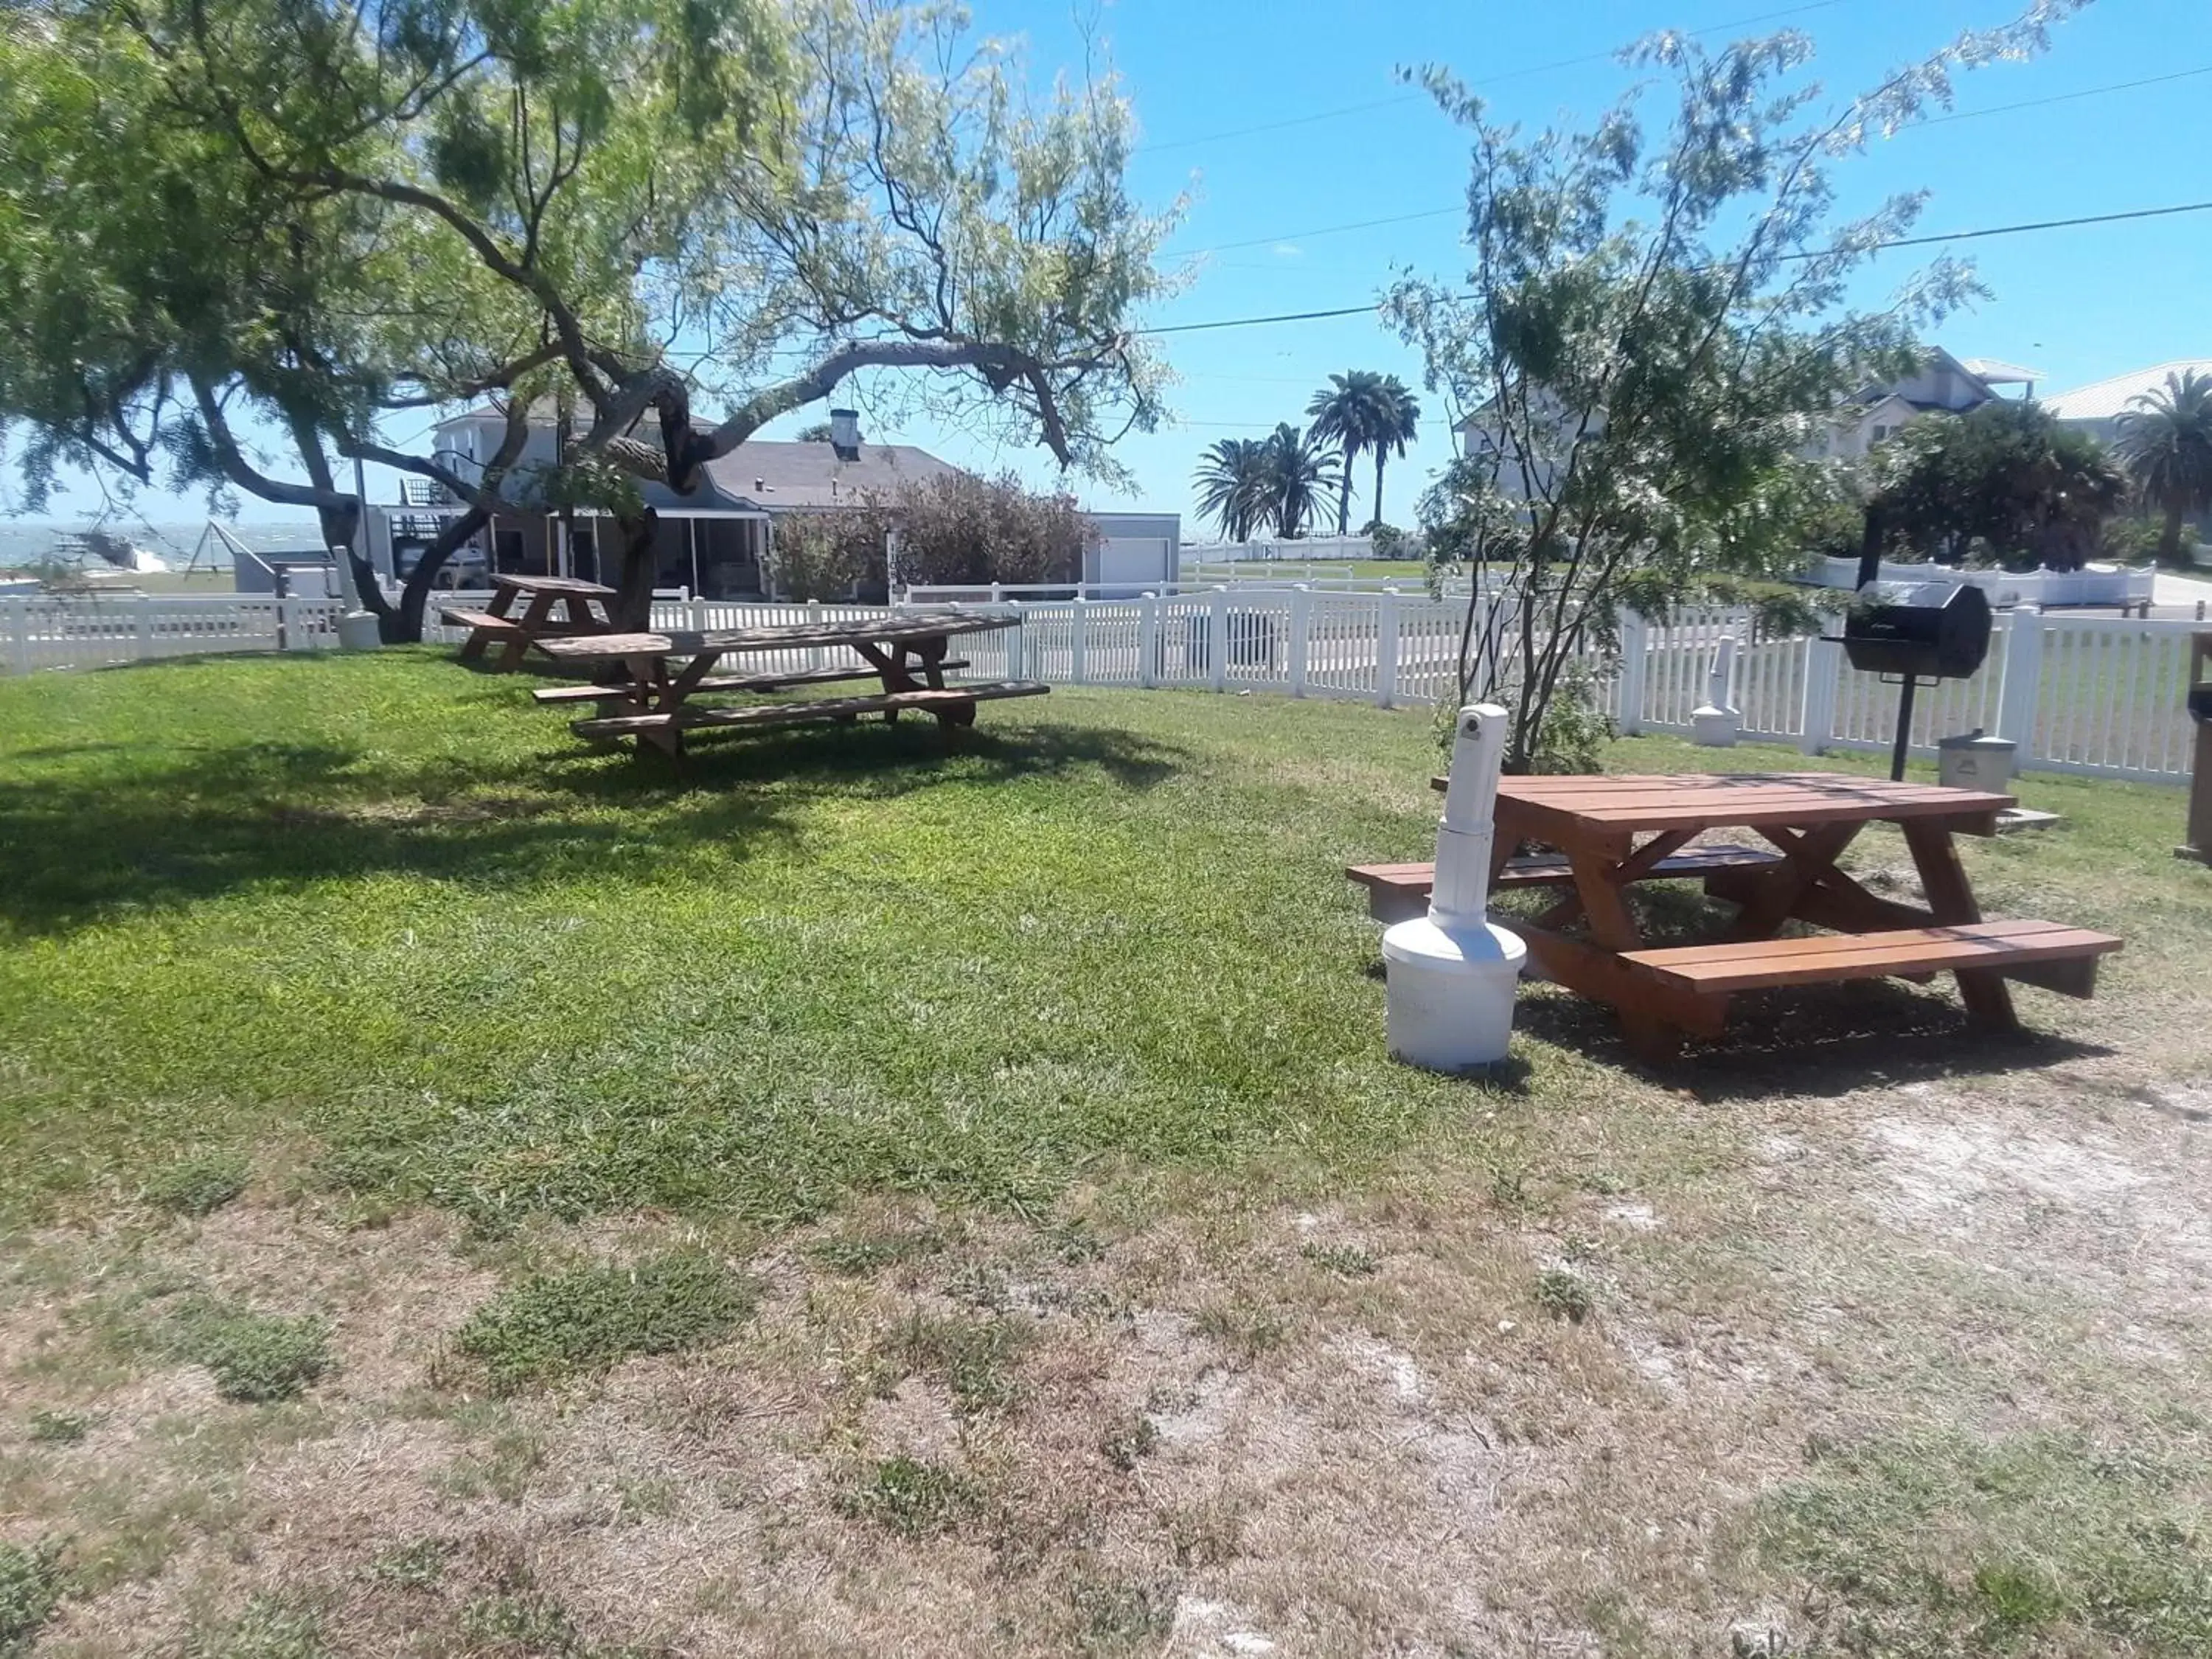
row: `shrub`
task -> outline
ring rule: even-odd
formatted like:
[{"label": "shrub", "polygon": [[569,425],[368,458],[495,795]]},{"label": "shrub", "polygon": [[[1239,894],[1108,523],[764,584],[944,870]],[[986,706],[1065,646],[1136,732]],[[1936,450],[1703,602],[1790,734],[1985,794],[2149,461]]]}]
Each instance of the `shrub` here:
[{"label": "shrub", "polygon": [[785,514],[775,523],[769,561],[770,586],[781,598],[793,600],[846,601],[885,583],[888,519],[879,507],[870,504],[817,513]]},{"label": "shrub", "polygon": [[963,473],[904,487],[888,504],[896,517],[891,571],[896,583],[952,586],[1073,583],[1081,580],[1085,554],[1097,540],[1097,532],[1068,495],[1038,495],[1024,489],[1012,473],[989,481]]},{"label": "shrub", "polygon": [[456,1339],[460,1351],[483,1364],[493,1388],[504,1391],[571,1374],[604,1370],[635,1355],[678,1352],[717,1341],[750,1316],[756,1300],[754,1289],[718,1260],[700,1253],[671,1253],[631,1264],[600,1263],[532,1279],[497,1295],[473,1315]]}]

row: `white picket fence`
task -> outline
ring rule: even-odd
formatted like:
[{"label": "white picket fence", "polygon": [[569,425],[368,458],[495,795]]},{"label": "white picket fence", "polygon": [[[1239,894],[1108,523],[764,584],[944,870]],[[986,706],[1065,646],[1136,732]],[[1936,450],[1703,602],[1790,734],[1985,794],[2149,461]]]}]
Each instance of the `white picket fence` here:
[{"label": "white picket fence", "polygon": [[[961,639],[966,678],[1036,678],[1055,684],[1273,692],[1425,708],[1453,695],[1466,601],[1394,594],[1231,590],[1130,600],[1080,600],[972,607],[1018,618],[1019,627]],[[2193,623],[2046,614],[2026,607],[1997,615],[1989,659],[1974,677],[1923,690],[1916,707],[1912,751],[1930,757],[1937,737],[1979,728],[2014,741],[2021,768],[2172,783],[2188,778],[2194,732],[2185,707]],[[1689,732],[1723,635],[1738,640],[1734,696],[1748,739],[1789,743],[1810,754],[1834,749],[1886,751],[1893,738],[1898,690],[1848,668],[1836,643],[1800,635],[1765,636],[1748,613],[1714,609],[1680,612],[1664,623],[1624,617],[1620,654],[1586,663],[1604,708],[1624,732]],[[337,645],[337,604],[323,599],[156,597],[80,600],[0,597],[0,665],[13,672],[94,667],[192,653],[325,649]],[[713,629],[882,617],[883,607],[686,600],[656,601],[656,627]],[[851,658],[837,648],[805,647],[758,657],[761,669],[815,667]],[[457,642],[460,632],[432,626],[429,639]],[[440,601],[477,607],[485,596],[460,594]]]}]

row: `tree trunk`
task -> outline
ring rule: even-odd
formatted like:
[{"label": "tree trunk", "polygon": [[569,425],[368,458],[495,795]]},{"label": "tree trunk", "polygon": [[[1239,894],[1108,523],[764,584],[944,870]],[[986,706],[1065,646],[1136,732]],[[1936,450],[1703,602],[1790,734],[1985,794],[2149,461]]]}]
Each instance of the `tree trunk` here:
[{"label": "tree trunk", "polygon": [[1350,468],[1348,459],[1340,478],[1339,522],[1337,534],[1341,538],[1348,534],[1349,501],[1351,489]]},{"label": "tree trunk", "polygon": [[422,554],[403,585],[399,604],[395,611],[385,599],[366,560],[356,559],[355,564],[363,603],[379,617],[380,639],[385,644],[419,644],[422,636],[428,603],[435,579],[455,550],[476,535],[489,521],[490,514],[480,508],[472,508],[453,521]]},{"label": "tree trunk", "polygon": [[1371,517],[1371,522],[1379,523],[1382,521],[1382,489],[1386,456],[1383,447],[1377,446],[1375,455],[1376,481]]},{"label": "tree trunk", "polygon": [[2185,515],[2183,505],[2178,495],[2166,505],[2163,525],[2157,555],[2158,562],[2171,567],[2179,567],[2181,562],[2181,538]]},{"label": "tree trunk", "polygon": [[653,584],[657,567],[656,549],[657,511],[646,506],[635,518],[618,517],[613,520],[622,542],[617,597],[611,606],[612,624],[617,632],[639,632],[649,630]]}]

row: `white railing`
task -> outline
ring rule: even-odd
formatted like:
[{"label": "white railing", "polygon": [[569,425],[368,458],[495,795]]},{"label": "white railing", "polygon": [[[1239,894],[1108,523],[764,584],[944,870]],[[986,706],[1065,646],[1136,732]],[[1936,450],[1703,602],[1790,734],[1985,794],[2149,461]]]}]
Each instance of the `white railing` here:
[{"label": "white railing", "polygon": [[220,652],[315,649],[335,646],[341,605],[332,600],[251,595],[196,598],[143,595],[62,599],[27,597],[0,598],[0,666],[13,673],[46,669],[95,667],[172,656]]},{"label": "white railing", "polygon": [[[1132,599],[1070,600],[968,607],[1018,618],[1019,627],[961,639],[966,678],[1038,678],[1054,684],[1255,690],[1425,708],[1454,696],[1466,599],[1240,587]],[[1917,702],[1911,749],[1931,757],[1938,737],[1978,728],[2014,741],[2021,768],[2174,783],[2188,778],[2194,739],[2185,701],[2193,622],[2044,614],[2026,607],[1997,616],[1988,659],[1975,676],[1923,690]],[[1765,635],[1749,612],[1690,608],[1662,623],[1624,616],[1619,654],[1585,659],[1604,708],[1625,732],[1690,732],[1722,636],[1738,640],[1734,697],[1747,738],[1791,743],[1809,754],[1832,749],[1886,751],[1893,738],[1898,690],[1848,668],[1836,642],[1800,635]],[[0,671],[93,667],[193,653],[318,649],[336,645],[337,601],[258,597],[54,599],[0,596]],[[714,629],[884,617],[885,607],[662,599],[652,609],[656,628]],[[860,663],[840,648],[806,647],[763,654],[763,670]],[[437,605],[478,605],[485,595],[438,596],[426,638],[453,643],[463,635],[434,624]]]}]

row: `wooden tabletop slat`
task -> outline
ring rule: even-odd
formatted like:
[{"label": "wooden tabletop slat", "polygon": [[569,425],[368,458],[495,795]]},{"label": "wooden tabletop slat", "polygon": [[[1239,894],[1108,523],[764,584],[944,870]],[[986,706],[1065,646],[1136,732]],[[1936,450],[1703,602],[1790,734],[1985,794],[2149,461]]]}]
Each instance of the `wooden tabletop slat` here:
[{"label": "wooden tabletop slat", "polygon": [[1826,773],[1807,774],[1585,775],[1504,778],[1498,787],[1499,819],[1536,830],[1571,825],[1608,830],[1814,825],[1848,821],[1929,817],[1986,821],[2016,800],[2010,795]]},{"label": "wooden tabletop slat", "polygon": [[946,614],[905,618],[769,625],[732,630],[677,630],[604,635],[543,642],[543,649],[560,660],[584,661],[647,656],[696,656],[709,651],[718,653],[879,643],[901,644],[1018,627],[1018,617]]},{"label": "wooden tabletop slat", "polygon": [[514,589],[525,592],[544,592],[613,599],[617,592],[614,588],[579,579],[513,574],[495,574],[489,579],[495,587]]}]

